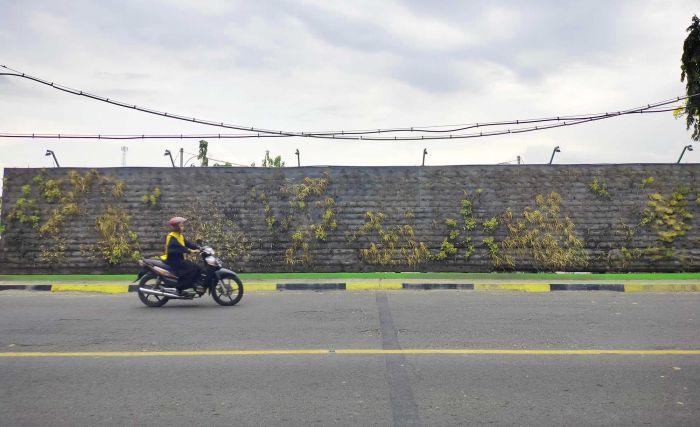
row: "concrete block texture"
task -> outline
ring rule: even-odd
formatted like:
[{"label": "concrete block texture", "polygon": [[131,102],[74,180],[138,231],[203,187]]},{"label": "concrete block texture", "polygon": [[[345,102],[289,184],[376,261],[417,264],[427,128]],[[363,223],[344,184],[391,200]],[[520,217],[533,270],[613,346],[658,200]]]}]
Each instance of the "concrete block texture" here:
[{"label": "concrete block texture", "polygon": [[[700,214],[700,164],[626,164],[622,165],[496,165],[408,167],[166,168],[86,168],[6,169],[2,200],[2,225],[6,228],[0,239],[0,273],[75,272],[95,273],[135,271],[134,251],[143,256],[162,254],[167,218],[194,214],[189,230],[199,230],[217,243],[220,253],[234,270],[247,272],[306,271],[478,271],[512,270],[533,271],[700,271],[700,232],[697,225]],[[98,229],[97,220],[108,211],[123,216],[129,227],[115,229],[111,237]],[[68,177],[72,171],[95,178],[85,188],[78,188]],[[46,181],[52,179],[59,192],[52,195]],[[125,248],[114,239],[128,234]],[[123,187],[120,195],[111,192],[118,182]],[[112,255],[109,261],[100,248]]]}]

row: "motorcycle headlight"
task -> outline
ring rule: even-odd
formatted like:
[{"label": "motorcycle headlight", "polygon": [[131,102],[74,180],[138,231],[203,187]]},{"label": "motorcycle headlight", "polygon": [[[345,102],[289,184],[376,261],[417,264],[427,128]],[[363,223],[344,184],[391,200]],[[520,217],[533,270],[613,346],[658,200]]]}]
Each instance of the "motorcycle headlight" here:
[{"label": "motorcycle headlight", "polygon": [[205,261],[208,265],[213,266],[220,266],[220,262],[219,261],[216,257],[212,256],[209,256],[205,258]]}]

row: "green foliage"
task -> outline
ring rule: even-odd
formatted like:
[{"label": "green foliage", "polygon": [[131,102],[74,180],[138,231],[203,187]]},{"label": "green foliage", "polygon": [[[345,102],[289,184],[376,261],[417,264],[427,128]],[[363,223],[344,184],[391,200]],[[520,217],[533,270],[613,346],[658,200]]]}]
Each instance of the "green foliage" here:
[{"label": "green foliage", "polygon": [[498,220],[496,217],[492,217],[492,218],[488,220],[483,222],[483,227],[485,231],[489,233],[493,233],[495,231],[499,224]]},{"label": "green foliage", "polygon": [[439,252],[433,256],[433,259],[438,260],[444,260],[449,257],[453,256],[457,253],[457,249],[452,243],[447,240],[449,239],[444,239],[441,245]]},{"label": "green foliage", "polygon": [[364,240],[367,246],[360,249],[360,257],[363,262],[385,266],[406,264],[410,266],[414,266],[428,262],[431,258],[430,250],[424,243],[417,240],[411,224],[399,224],[386,227],[383,223],[387,216],[382,212],[367,211],[365,215],[365,223],[355,230],[351,240]]},{"label": "green foliage", "polygon": [[673,250],[674,242],[679,238],[685,235],[692,227],[685,222],[694,218],[687,208],[688,204],[687,198],[689,194],[689,189],[684,186],[677,186],[669,196],[667,197],[659,193],[654,193],[650,195],[647,205],[642,214],[640,226],[649,227],[656,233],[657,238],[663,247],[658,248],[649,246],[645,252],[651,261],[655,261],[665,257],[670,258],[674,257]]},{"label": "green foliage", "polygon": [[60,238],[56,238],[49,241],[41,245],[40,250],[40,260],[44,263],[51,265],[59,264],[65,260],[65,254],[66,244],[65,239]]},{"label": "green foliage", "polygon": [[[331,233],[337,229],[336,212],[336,203],[332,197],[323,197],[331,181],[327,172],[323,177],[315,178],[306,177],[299,183],[288,181],[280,187],[280,196],[288,199],[289,212],[282,211],[280,220],[276,218],[268,199],[268,195],[263,192],[256,197],[262,203],[267,227],[270,233],[279,233],[290,239],[290,246],[284,251],[284,261],[288,266],[303,265],[307,266],[313,264],[313,257],[311,253],[312,245],[311,238],[319,242],[325,242]],[[279,165],[269,164],[266,167],[280,167],[284,164]],[[286,234],[291,227],[295,230],[291,235]]]},{"label": "green foliage", "polygon": [[653,175],[648,177],[641,180],[641,188],[643,188],[654,183],[654,179]]},{"label": "green foliage", "polygon": [[473,244],[471,244],[471,238],[466,238],[463,243],[466,248],[466,249],[463,254],[463,257],[467,260],[471,259],[470,258],[473,254],[475,250],[475,248]]},{"label": "green foliage", "polygon": [[465,230],[471,231],[475,228],[477,223],[473,216],[473,205],[471,200],[465,191],[464,198],[460,202],[460,215],[462,216]]},{"label": "green foliage", "polygon": [[280,190],[283,194],[289,196],[291,199],[289,203],[294,208],[305,211],[308,199],[312,196],[320,196],[327,188],[329,181],[328,177],[316,178],[305,177],[302,183],[296,184],[288,183],[283,186]]},{"label": "green foliage", "polygon": [[589,189],[592,193],[601,198],[610,198],[610,195],[603,180],[599,180],[598,177],[594,177],[592,182],[589,185]]},{"label": "green foliage", "polygon": [[[153,191],[149,194],[145,195],[142,196],[141,200],[143,204],[148,205],[153,207],[156,206],[158,202],[161,195],[161,191],[159,187],[154,187]],[[115,187],[115,192],[116,190],[116,185]],[[123,193],[123,188],[122,190],[122,195]]]},{"label": "green foliage", "polygon": [[700,99],[695,95],[700,93],[700,20],[697,16],[693,16],[691,25],[687,29],[688,35],[683,44],[683,53],[681,59],[681,81],[686,80],[686,94],[691,97],[686,100],[682,113],[686,115],[686,129],[694,128],[691,138],[696,141],[700,140]]},{"label": "green foliage", "polygon": [[96,218],[95,222],[95,226],[101,237],[96,246],[102,257],[109,265],[117,265],[129,260],[134,261],[140,259],[140,251],[138,241],[138,236],[134,232],[130,230],[130,217],[125,210],[111,206],[108,206],[103,213]]},{"label": "green foliage", "polygon": [[197,156],[197,159],[201,161],[200,162],[201,167],[207,167],[208,165],[208,159],[207,155],[208,149],[208,142],[205,140],[200,140],[199,143],[199,152]]},{"label": "green foliage", "polygon": [[309,231],[310,227],[299,226],[291,236],[291,247],[286,249],[284,255],[285,263],[291,266],[299,264],[304,265],[311,265],[313,258],[310,252],[310,243],[309,245],[310,236]]},{"label": "green foliage", "polygon": [[43,189],[42,194],[45,199],[50,202],[54,202],[58,200],[62,197],[62,190],[61,192],[59,181],[51,179],[42,182]]},{"label": "green foliage", "polygon": [[188,218],[188,229],[186,233],[189,240],[194,241],[200,240],[206,244],[211,246],[216,250],[217,256],[221,258],[223,262],[229,265],[248,260],[251,254],[252,242],[233,219],[228,217],[220,208],[211,204],[204,204],[200,202],[189,203],[183,214]]},{"label": "green foliage", "polygon": [[502,220],[508,231],[508,237],[501,243],[502,251],[498,253],[491,252],[493,262],[496,267],[503,265],[512,268],[516,268],[519,261],[530,262],[539,270],[555,270],[576,269],[588,265],[588,258],[583,243],[574,233],[574,225],[569,217],[562,217],[560,212],[561,196],[553,191],[546,199],[538,194],[535,198],[536,208],[525,208],[522,213],[521,219],[514,219],[510,207],[502,216]]},{"label": "green foliage", "polygon": [[273,158],[270,156],[270,152],[269,151],[265,151],[265,155],[263,161],[262,159],[261,167],[273,167],[277,168],[284,167],[286,162],[282,161],[282,156],[277,156]]},{"label": "green foliage", "polygon": [[[21,198],[15,203],[8,216],[10,220],[15,221],[20,225],[31,225],[32,231],[37,233],[42,239],[40,250],[40,260],[52,264],[60,262],[65,258],[64,253],[66,246],[63,230],[66,222],[85,214],[87,196],[91,191],[98,190],[103,199],[115,200],[124,196],[124,183],[100,174],[94,169],[84,172],[70,170],[64,176],[53,179],[48,179],[45,169],[31,179],[37,190],[33,190],[32,186],[28,184],[22,185],[22,193],[26,196],[33,194],[43,198],[53,205],[46,216],[41,215],[40,210],[36,206],[34,199],[26,198]],[[105,259],[109,262],[115,259],[118,249],[110,250],[110,246],[119,247],[114,243],[100,241],[97,246],[101,246],[102,250],[97,251],[105,255]]]},{"label": "green foliage", "polygon": [[39,213],[40,213],[39,209],[35,205],[35,201],[32,199],[19,198],[13,207],[9,210],[8,219],[11,221],[16,221],[22,224],[30,224],[33,228],[37,227],[40,220]]},{"label": "green foliage", "polygon": [[495,239],[492,237],[488,237],[483,239],[483,243],[488,247],[492,260],[492,262],[496,263],[500,259],[498,255],[499,255],[499,248],[498,244],[495,243]]}]

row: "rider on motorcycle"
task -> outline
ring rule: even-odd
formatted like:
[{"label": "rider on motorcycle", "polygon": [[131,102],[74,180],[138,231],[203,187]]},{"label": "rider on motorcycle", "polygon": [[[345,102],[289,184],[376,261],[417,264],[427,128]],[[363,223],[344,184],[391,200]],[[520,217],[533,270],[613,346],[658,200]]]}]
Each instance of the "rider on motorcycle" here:
[{"label": "rider on motorcycle", "polygon": [[182,217],[174,217],[167,221],[172,230],[166,237],[165,247],[166,253],[160,258],[171,267],[174,274],[178,277],[178,281],[176,289],[177,294],[181,295],[183,290],[190,287],[201,272],[201,268],[196,264],[184,259],[184,253],[196,253],[200,250],[199,246],[187,241],[182,233],[184,230],[184,224],[187,220]]}]

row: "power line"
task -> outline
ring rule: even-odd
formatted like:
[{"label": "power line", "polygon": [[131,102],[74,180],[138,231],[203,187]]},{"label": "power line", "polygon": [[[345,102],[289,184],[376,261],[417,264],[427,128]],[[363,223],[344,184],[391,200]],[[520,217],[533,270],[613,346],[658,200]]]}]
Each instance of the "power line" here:
[{"label": "power line", "polygon": [[[445,129],[434,129],[442,126],[408,127],[350,131],[295,132],[234,125],[164,112],[118,101],[44,80],[13,69],[4,65],[0,65],[13,73],[0,73],[2,75],[19,77],[31,80],[71,94],[82,96],[114,105],[163,117],[205,125],[213,126],[249,132],[243,135],[218,136],[218,138],[285,137],[295,136],[300,137],[329,139],[382,141],[437,140],[438,139],[460,139],[528,132],[580,124],[635,113],[655,113],[675,110],[659,108],[700,94],[696,94],[648,104],[646,106],[625,110],[587,115],[560,116],[543,118],[476,123]],[[94,135],[90,137],[60,134],[39,136],[32,134],[34,138],[77,139],[146,139],[146,135],[108,136]],[[543,123],[560,122],[556,124],[512,129],[490,132],[468,133],[454,133],[476,128],[512,125],[520,126],[524,124]],[[445,136],[422,135],[407,137],[368,137],[363,135],[383,133],[398,133],[398,132],[450,134]],[[4,134],[5,138],[18,137],[30,137],[26,134]],[[172,135],[152,136],[148,139],[163,138],[178,138]],[[191,136],[179,135],[179,138],[198,138],[202,136]]]},{"label": "power line", "polygon": [[[675,110],[675,108],[661,109],[635,110],[612,113],[596,117],[583,118],[576,120],[562,121],[558,123],[525,127],[512,128],[496,131],[465,133],[442,135],[424,135],[405,137],[390,136],[386,137],[376,137],[360,135],[356,136],[337,134],[330,134],[326,136],[312,136],[317,138],[343,140],[366,141],[405,141],[466,139],[511,134],[516,134],[576,125],[626,115],[656,113],[666,112]],[[292,137],[298,135],[223,134],[187,134],[153,135],[142,134],[132,135],[70,134],[7,133],[0,133],[0,138],[64,139],[122,140],[169,139],[231,139]]]}]

